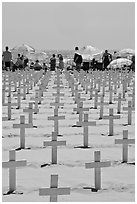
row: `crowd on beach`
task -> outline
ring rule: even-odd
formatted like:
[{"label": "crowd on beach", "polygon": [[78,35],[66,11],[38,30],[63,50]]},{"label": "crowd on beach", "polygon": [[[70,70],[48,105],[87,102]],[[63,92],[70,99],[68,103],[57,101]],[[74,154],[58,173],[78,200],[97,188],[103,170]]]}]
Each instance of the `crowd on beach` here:
[{"label": "crowd on beach", "polygon": [[[5,50],[2,55],[2,69],[5,70],[9,70],[14,72],[16,70],[34,69],[34,70],[38,71],[42,69],[46,72],[48,70],[55,71],[56,69],[60,69],[58,70],[63,71],[64,67],[63,55],[61,54],[57,54],[57,58],[54,53],[50,59],[49,64],[46,64],[44,61],[42,65],[37,59],[35,62],[29,62],[29,61],[28,57],[18,53],[16,60],[17,61],[13,63],[12,57],[12,53],[9,50],[8,45],[7,47],[6,45]],[[78,47],[75,47],[75,49],[73,61],[74,62],[71,68],[71,69],[75,69],[78,71],[80,71],[83,67],[82,65],[84,64],[83,61],[82,55],[80,54],[79,49]],[[103,70],[107,69],[108,66],[112,60],[120,58],[117,56],[116,58],[116,51],[114,51],[114,55],[110,54],[107,49],[105,51],[102,56],[102,65],[100,69]],[[97,65],[97,61],[93,58],[90,63],[90,66],[93,70],[97,68],[96,63]],[[135,70],[135,57],[133,54],[131,61],[132,59],[132,63],[130,67],[134,72]],[[58,58],[58,66],[57,64],[57,60]]]}]

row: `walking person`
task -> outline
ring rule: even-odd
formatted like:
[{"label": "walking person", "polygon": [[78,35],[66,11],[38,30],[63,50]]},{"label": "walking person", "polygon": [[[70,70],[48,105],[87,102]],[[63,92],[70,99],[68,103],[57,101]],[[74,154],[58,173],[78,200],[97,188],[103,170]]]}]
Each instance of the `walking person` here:
[{"label": "walking person", "polygon": [[50,67],[51,71],[55,71],[56,65],[56,58],[54,53],[51,59],[50,57]]},{"label": "walking person", "polygon": [[109,64],[112,60],[112,56],[109,52],[108,54],[108,50],[105,50],[105,54],[104,52],[102,59],[103,64],[103,68],[106,69]]},{"label": "walking person", "polygon": [[59,68],[61,72],[63,71],[64,67],[63,57],[60,53],[58,56],[59,60]]},{"label": "walking person", "polygon": [[6,51],[4,51],[2,55],[3,59],[4,67],[7,71],[10,70],[11,70],[11,69],[12,55],[10,51],[9,50],[8,46],[6,46]]},{"label": "walking person", "polygon": [[79,71],[80,71],[82,62],[83,60],[81,54],[79,53],[79,49],[80,48],[76,47],[75,48],[74,61],[76,65],[76,70]]}]

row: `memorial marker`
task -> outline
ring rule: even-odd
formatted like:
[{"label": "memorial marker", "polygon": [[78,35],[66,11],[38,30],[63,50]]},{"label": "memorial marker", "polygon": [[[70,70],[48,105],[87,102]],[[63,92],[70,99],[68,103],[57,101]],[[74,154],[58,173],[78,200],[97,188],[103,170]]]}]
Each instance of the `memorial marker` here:
[{"label": "memorial marker", "polygon": [[123,139],[115,139],[115,144],[122,144],[123,146],[122,161],[122,162],[126,162],[127,164],[128,158],[128,145],[131,144],[135,144],[135,139],[128,139],[128,130],[123,130]]},{"label": "memorial marker", "polygon": [[9,161],[7,162],[2,162],[2,167],[5,168],[9,168],[9,189],[8,194],[11,193],[13,193],[16,189],[16,167],[22,167],[27,165],[27,161],[25,160],[20,161],[16,161],[16,154],[15,150],[10,150],[9,153]]},{"label": "memorial marker", "polygon": [[70,188],[58,188],[58,175],[51,175],[51,181],[50,188],[40,188],[39,191],[39,195],[42,196],[50,196],[50,202],[57,202],[57,199],[58,195],[70,195]]},{"label": "memorial marker", "polygon": [[100,190],[101,188],[101,168],[103,167],[107,167],[111,166],[111,162],[110,161],[102,162],[100,160],[100,151],[95,151],[94,154],[94,162],[90,163],[86,163],[85,166],[85,168],[90,169],[90,168],[94,168],[95,176],[95,188],[96,190]]}]

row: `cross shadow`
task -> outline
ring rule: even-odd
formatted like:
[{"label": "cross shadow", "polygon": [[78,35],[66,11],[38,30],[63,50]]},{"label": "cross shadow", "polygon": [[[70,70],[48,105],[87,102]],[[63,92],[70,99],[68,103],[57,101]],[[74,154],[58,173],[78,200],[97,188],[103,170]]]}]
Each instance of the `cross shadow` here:
[{"label": "cross shadow", "polygon": [[121,124],[124,126],[128,126],[128,124]]},{"label": "cross shadow", "polygon": [[37,126],[33,125],[33,128],[37,128]]},{"label": "cross shadow", "polygon": [[126,162],[122,161],[121,164],[125,164],[124,163],[128,165],[135,165],[135,162]]},{"label": "cross shadow", "polygon": [[91,187],[83,187],[83,189],[87,189],[92,191],[93,192],[98,192],[98,189]]},{"label": "cross shadow", "polygon": [[7,193],[3,193],[3,195],[7,195],[14,194],[22,195],[23,193],[24,192],[14,191],[8,191]]},{"label": "cross shadow", "polygon": [[87,147],[83,146],[76,146],[73,148],[77,148],[86,149],[93,148],[90,146]]},{"label": "cross shadow", "polygon": [[31,148],[30,147],[24,148],[18,147],[20,148],[16,148],[15,151],[18,151],[23,149],[26,150],[30,150]]},{"label": "cross shadow", "polygon": [[72,127],[81,127],[83,126],[77,125],[72,125]]},{"label": "cross shadow", "polygon": [[42,164],[40,167],[42,168],[47,166],[51,166],[53,164],[49,163],[44,163],[46,164]]}]

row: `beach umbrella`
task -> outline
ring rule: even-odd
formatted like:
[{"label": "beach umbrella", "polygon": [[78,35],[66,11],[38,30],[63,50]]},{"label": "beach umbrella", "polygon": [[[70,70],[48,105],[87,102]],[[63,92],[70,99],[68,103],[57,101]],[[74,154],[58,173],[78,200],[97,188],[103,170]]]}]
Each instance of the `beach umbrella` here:
[{"label": "beach umbrella", "polygon": [[47,60],[48,56],[45,52],[39,51],[35,52],[31,52],[27,54],[27,56],[30,60],[34,61],[39,60],[39,61],[43,61],[43,62]]},{"label": "beach umbrella", "polygon": [[90,57],[90,60],[93,59],[95,55],[100,53],[101,55],[102,52],[103,51],[95,47],[93,47],[89,45],[87,46],[86,46],[80,49],[80,53],[81,51],[82,56],[84,56],[84,58],[89,59]]},{"label": "beach umbrella", "polygon": [[82,59],[85,61],[93,60],[92,59],[91,55],[87,54],[82,54]]},{"label": "beach umbrella", "polygon": [[131,56],[135,55],[135,50],[131,49],[127,48],[129,49],[123,49],[116,53],[116,55],[123,58],[127,58]]},{"label": "beach umbrella", "polygon": [[93,54],[93,57],[95,60],[102,61],[103,51],[100,52],[95,54]]},{"label": "beach umbrella", "polygon": [[11,51],[13,52],[17,52],[24,55],[28,54],[30,52],[35,52],[35,49],[32,47],[28,45],[25,44],[21,44],[23,45],[15,46],[14,49],[13,47]]},{"label": "beach umbrella", "polygon": [[17,46],[16,46],[11,49],[13,61],[14,60],[16,59],[18,54],[22,55],[27,56],[28,53],[31,52],[35,52],[35,49],[32,47],[28,45],[24,44],[21,45]]},{"label": "beach umbrella", "polygon": [[130,66],[132,63],[132,61],[128,59],[124,58],[119,58],[117,59],[116,59],[112,61],[111,62],[108,66],[107,68],[121,68],[125,66]]}]

